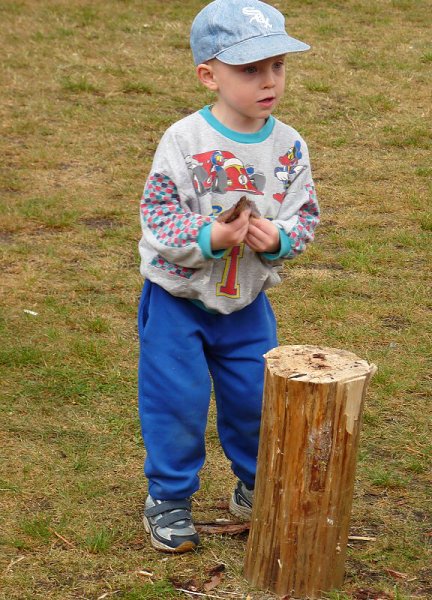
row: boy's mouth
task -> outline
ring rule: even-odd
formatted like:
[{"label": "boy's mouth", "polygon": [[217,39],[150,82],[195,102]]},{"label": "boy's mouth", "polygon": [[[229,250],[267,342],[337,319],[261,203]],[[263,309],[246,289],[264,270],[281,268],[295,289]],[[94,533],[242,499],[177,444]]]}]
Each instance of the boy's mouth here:
[{"label": "boy's mouth", "polygon": [[259,104],[267,107],[273,105],[275,101],[275,97],[268,97],[258,101]]}]

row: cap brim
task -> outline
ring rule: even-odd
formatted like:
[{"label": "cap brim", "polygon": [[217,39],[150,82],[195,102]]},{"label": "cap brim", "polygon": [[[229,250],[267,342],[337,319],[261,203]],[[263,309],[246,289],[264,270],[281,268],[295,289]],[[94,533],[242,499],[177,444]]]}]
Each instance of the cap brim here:
[{"label": "cap brim", "polygon": [[233,65],[249,64],[275,56],[282,55],[287,53],[302,52],[310,49],[309,45],[285,34],[272,34],[274,35],[258,36],[245,40],[238,44],[220,52],[214,57],[222,62]]}]

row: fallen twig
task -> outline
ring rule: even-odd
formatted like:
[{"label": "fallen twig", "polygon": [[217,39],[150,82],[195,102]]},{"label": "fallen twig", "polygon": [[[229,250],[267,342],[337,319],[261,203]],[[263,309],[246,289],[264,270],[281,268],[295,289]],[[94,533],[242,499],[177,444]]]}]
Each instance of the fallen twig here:
[{"label": "fallen twig", "polygon": [[411,446],[403,446],[405,447],[403,448],[412,453],[423,457],[424,455],[424,453],[415,449],[410,447]]},{"label": "fallen twig", "polygon": [[138,575],[151,578],[152,577],[154,577],[154,573],[146,570],[138,570],[140,571],[136,571],[135,574]]},{"label": "fallen twig", "polygon": [[21,556],[16,559],[11,560],[11,561],[7,567],[6,570],[6,572],[10,570],[13,566],[26,558],[26,556]]},{"label": "fallen twig", "polygon": [[56,537],[62,541],[67,545],[72,548],[75,548],[75,545],[53,529],[50,529],[50,530]]},{"label": "fallen twig", "polygon": [[121,591],[119,590],[118,590],[111,592],[107,592],[98,597],[98,599],[96,600],[102,600],[108,597],[108,596],[117,594]]},{"label": "fallen twig", "polygon": [[250,522],[238,523],[226,523],[204,522],[195,523],[196,528],[199,533],[210,534],[221,534],[236,535],[244,532],[250,529]]},{"label": "fallen twig", "polygon": [[407,580],[409,577],[409,575],[405,573],[399,572],[388,568],[384,568],[383,570],[392,577],[396,579],[400,579]]}]

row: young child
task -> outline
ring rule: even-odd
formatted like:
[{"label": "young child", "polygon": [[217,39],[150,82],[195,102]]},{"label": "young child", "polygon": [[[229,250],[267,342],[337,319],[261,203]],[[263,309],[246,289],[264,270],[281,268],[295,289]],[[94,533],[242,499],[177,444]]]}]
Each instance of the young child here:
[{"label": "young child", "polygon": [[[139,309],[140,360],[139,365],[139,411],[146,452],[145,473],[149,482],[149,495],[145,503],[144,524],[155,549],[181,553],[193,549],[200,543],[191,516],[190,496],[200,488],[198,474],[205,460],[205,434],[212,380],[217,404],[217,424],[221,445],[239,481],[230,501],[230,512],[246,520],[251,515],[260,423],[265,353],[277,345],[275,318],[264,290],[281,282],[277,272],[284,260],[296,257],[313,237],[319,214],[306,144],[294,129],[271,116],[285,89],[285,54],[307,50],[309,46],[287,35],[283,15],[273,7],[258,0],[216,0],[205,7],[193,21],[190,41],[199,82],[215,93],[216,101],[169,127],[159,143],[141,201],[142,238],[140,242],[141,272],[145,281]],[[230,223],[217,219],[218,215],[235,205],[242,196],[254,201],[260,215],[248,208]]]}]

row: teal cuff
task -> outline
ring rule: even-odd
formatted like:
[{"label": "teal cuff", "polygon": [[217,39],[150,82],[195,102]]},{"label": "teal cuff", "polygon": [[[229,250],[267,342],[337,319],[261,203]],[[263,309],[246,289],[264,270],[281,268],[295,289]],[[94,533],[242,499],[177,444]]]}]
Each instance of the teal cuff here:
[{"label": "teal cuff", "polygon": [[262,256],[268,260],[276,260],[282,258],[286,256],[290,253],[292,246],[292,241],[291,239],[284,230],[279,228],[280,248],[277,253],[262,253]]},{"label": "teal cuff", "polygon": [[200,230],[198,236],[198,243],[201,250],[203,254],[206,259],[217,259],[222,257],[225,253],[225,249],[213,251],[211,247],[211,228],[214,223],[210,223],[204,225]]},{"label": "teal cuff", "polygon": [[188,299],[189,301],[190,302],[202,310],[208,313],[213,314],[221,314],[217,311],[212,309],[207,308],[203,302],[197,299]]}]

